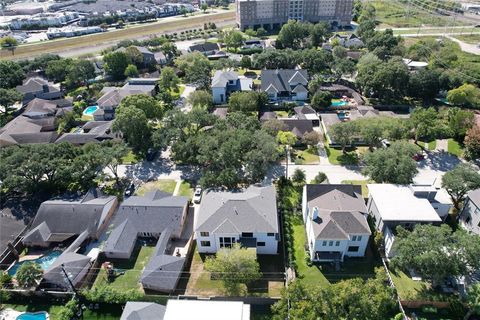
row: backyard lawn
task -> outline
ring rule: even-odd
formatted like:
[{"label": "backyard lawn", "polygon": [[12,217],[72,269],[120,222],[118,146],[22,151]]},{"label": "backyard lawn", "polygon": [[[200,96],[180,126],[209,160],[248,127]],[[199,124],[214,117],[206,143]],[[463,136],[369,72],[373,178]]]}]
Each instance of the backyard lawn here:
[{"label": "backyard lawn", "polygon": [[462,157],[463,153],[463,151],[461,145],[456,141],[452,139],[448,139],[448,152],[458,157]]},{"label": "backyard lawn", "polygon": [[430,284],[425,281],[416,281],[402,271],[389,268],[391,276],[397,290],[399,297],[403,300],[420,300],[443,301],[447,301],[450,295],[438,292],[432,290]]},{"label": "backyard lawn", "polygon": [[345,180],[341,182],[343,183],[341,184],[347,184],[360,185],[362,189],[362,197],[364,198],[368,198],[368,191],[367,184],[371,183],[375,183],[374,181],[370,180]]},{"label": "backyard lawn", "polygon": [[422,141],[418,141],[418,145],[424,148],[424,149],[432,151],[436,149],[436,144],[437,144],[436,140],[434,140],[426,142]]},{"label": "backyard lawn", "polygon": [[134,154],[132,150],[129,150],[127,154],[122,158],[122,164],[135,164],[139,162],[140,160],[137,155]]},{"label": "backyard lawn", "polygon": [[319,162],[318,149],[315,147],[310,147],[308,148],[303,150],[297,149],[293,149],[292,156],[292,160],[295,164],[300,165],[314,164],[318,164]]},{"label": "backyard lawn", "polygon": [[121,259],[117,260],[113,259],[108,260],[113,263],[115,269],[125,272],[125,274],[116,276],[113,282],[109,283],[107,281],[106,273],[104,269],[100,269],[94,284],[93,286],[98,286],[104,284],[116,289],[122,290],[137,289],[143,293],[139,280],[145,266],[148,262],[155,249],[154,245],[140,246],[138,243],[131,258],[127,261]]},{"label": "backyard lawn", "polygon": [[340,148],[336,148],[328,146],[324,146],[330,163],[336,165],[354,165],[358,164],[359,159],[355,148],[347,148],[347,151],[345,155]]},{"label": "backyard lawn", "polygon": [[155,189],[158,189],[164,192],[165,192],[173,194],[176,185],[176,181],[171,179],[161,179],[156,181],[148,182],[140,187],[137,191],[136,194],[140,196],[142,196],[146,193]]},{"label": "backyard lawn", "polygon": [[187,182],[182,180],[178,193],[179,196],[186,196],[192,199],[194,190],[193,191],[193,187]]}]

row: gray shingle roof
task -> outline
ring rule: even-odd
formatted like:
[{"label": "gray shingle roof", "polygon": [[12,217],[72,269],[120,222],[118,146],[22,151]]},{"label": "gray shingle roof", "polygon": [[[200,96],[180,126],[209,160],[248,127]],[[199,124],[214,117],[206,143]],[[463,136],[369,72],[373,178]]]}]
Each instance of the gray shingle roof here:
[{"label": "gray shingle roof", "polygon": [[305,119],[280,119],[287,127],[289,131],[293,132],[299,139],[303,138],[304,135],[309,132],[313,131],[313,125],[311,120]]},{"label": "gray shingle roof", "polygon": [[[268,88],[274,88],[276,92],[288,91],[289,93],[292,89],[290,83],[300,83],[306,91],[305,87],[308,83],[308,74],[307,70],[301,69],[296,70],[294,69],[278,69],[276,70],[262,70],[261,75],[261,90],[266,92]],[[296,89],[298,93],[301,89],[300,88]]]},{"label": "gray shingle roof", "polygon": [[60,90],[53,86],[53,84],[44,79],[43,79],[39,77],[33,77],[26,79],[23,83],[23,84],[16,87],[17,91],[18,91],[24,94],[30,93],[39,92],[44,90],[44,85],[47,90],[47,92],[56,92],[60,91]]},{"label": "gray shingle roof", "polygon": [[203,53],[211,51],[219,50],[219,47],[217,43],[207,42],[205,43],[203,43],[190,46],[189,49],[190,52],[197,51]]},{"label": "gray shingle roof", "polygon": [[151,320],[153,319],[158,320],[162,320],[164,316],[166,308],[165,306],[159,304],[148,302],[134,302],[128,301],[123,310],[120,320]]},{"label": "gray shingle roof", "polygon": [[476,190],[469,191],[467,195],[471,202],[472,201],[476,206],[480,207],[480,189],[476,189]]},{"label": "gray shingle roof", "polygon": [[84,275],[82,271],[86,268],[90,266],[90,257],[85,256],[80,254],[69,252],[65,252],[60,255],[44,273],[44,281],[49,287],[53,286],[70,289],[70,285],[66,281],[65,276],[62,270],[61,266],[64,265],[64,268],[71,282],[75,285],[82,280],[82,278]]},{"label": "gray shingle roof", "polygon": [[237,233],[240,232],[247,232],[278,233],[278,219],[276,201],[276,192],[274,186],[266,187],[261,187],[251,186],[244,190],[236,192],[232,191],[219,191],[209,190],[203,196],[202,203],[198,214],[196,231]]},{"label": "gray shingle roof", "polygon": [[222,87],[222,88],[226,87],[229,81],[235,81],[239,79],[238,73],[234,71],[225,71],[217,70],[214,75],[212,79],[212,83],[211,87]]},{"label": "gray shingle roof", "polygon": [[113,132],[112,128],[113,124],[113,121],[88,121],[82,128],[80,132],[66,133],[59,137],[54,143],[69,142],[75,144],[85,144],[89,142],[93,142],[97,143],[106,140],[110,140],[119,138],[118,134]]}]

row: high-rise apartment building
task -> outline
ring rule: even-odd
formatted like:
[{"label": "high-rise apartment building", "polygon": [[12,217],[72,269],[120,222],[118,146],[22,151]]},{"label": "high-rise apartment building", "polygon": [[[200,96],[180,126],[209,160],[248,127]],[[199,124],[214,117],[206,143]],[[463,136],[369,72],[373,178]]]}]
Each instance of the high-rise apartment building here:
[{"label": "high-rise apartment building", "polygon": [[241,30],[251,28],[256,29],[262,27],[268,30],[279,28],[290,19],[315,23],[322,21],[328,22],[334,26],[349,26],[351,21],[353,0],[236,0],[236,14],[237,24]]}]

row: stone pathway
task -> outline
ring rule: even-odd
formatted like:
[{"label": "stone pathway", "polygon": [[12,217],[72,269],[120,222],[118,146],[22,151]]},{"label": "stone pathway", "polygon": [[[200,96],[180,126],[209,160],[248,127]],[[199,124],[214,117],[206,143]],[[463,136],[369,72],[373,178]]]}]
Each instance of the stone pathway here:
[{"label": "stone pathway", "polygon": [[180,187],[182,182],[182,180],[176,180],[176,184],[173,194],[174,196],[178,194],[179,192]]},{"label": "stone pathway", "polygon": [[438,139],[436,142],[436,146],[435,151],[442,152],[440,151],[448,152],[448,140],[446,139]]},{"label": "stone pathway", "polygon": [[327,153],[325,147],[323,143],[319,143],[318,148],[318,153],[320,160],[320,165],[330,165],[330,164]]}]

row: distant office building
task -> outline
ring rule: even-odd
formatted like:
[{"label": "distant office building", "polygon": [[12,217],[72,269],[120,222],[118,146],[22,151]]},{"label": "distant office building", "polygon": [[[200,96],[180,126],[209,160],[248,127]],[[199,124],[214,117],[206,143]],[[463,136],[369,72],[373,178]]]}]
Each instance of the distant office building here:
[{"label": "distant office building", "polygon": [[350,25],[352,16],[352,8],[353,0],[237,0],[236,7],[236,17],[238,26],[242,30],[250,28],[257,29],[262,27],[268,30],[280,28],[284,24],[290,20],[306,21],[314,23],[322,21],[328,22],[333,26],[346,26]]}]

